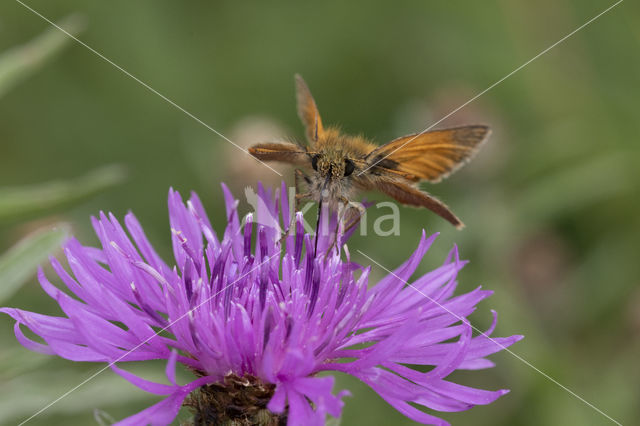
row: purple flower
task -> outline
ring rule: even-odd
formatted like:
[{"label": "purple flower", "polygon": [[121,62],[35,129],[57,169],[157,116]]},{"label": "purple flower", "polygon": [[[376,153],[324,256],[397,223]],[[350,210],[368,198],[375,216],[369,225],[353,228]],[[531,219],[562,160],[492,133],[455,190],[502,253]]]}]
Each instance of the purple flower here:
[{"label": "purple flower", "polygon": [[[333,394],[333,377],[316,374],[325,371],[342,371],[363,381],[400,412],[417,422],[441,425],[447,422],[418,409],[416,405],[439,411],[463,411],[477,404],[489,404],[507,392],[475,389],[444,380],[455,369],[483,369],[494,365],[485,357],[518,341],[522,337],[488,338],[496,325],[496,313],[490,330],[474,337],[467,317],[491,291],[479,289],[454,297],[457,272],[464,266],[455,247],[440,267],[406,284],[435,238],[423,235],[413,256],[374,286],[368,287],[369,269],[352,262],[342,236],[340,243],[332,246],[328,232],[321,232],[316,256],[313,235],[305,234],[300,212],[292,219],[287,200],[259,187],[257,209],[241,226],[237,210],[238,203],[223,185],[228,223],[222,238],[217,237],[196,194],[185,204],[175,190],[169,192],[169,212],[176,267],[167,265],[156,253],[133,214],[129,213],[124,220],[126,231],[112,214],[91,219],[102,247],[88,247],[71,238],[64,248],[70,273],[53,257],[50,263],[68,290],[63,291],[51,284],[40,269],[38,276],[41,286],[60,306],[66,317],[54,317],[12,308],[0,309],[16,320],[15,333],[20,343],[29,349],[77,361],[106,362],[119,375],[147,392],[167,396],[160,402],[118,424],[170,424],[184,403],[194,410],[194,423],[220,422],[241,416],[249,422],[272,422],[293,425],[323,425],[327,414],[340,417],[345,391]],[[116,362],[168,359],[166,373],[170,384],[151,383],[120,368]],[[198,378],[185,385],[176,384],[175,367],[177,361],[192,370]],[[286,228],[293,220],[295,232],[288,233],[281,250],[279,224]],[[21,324],[43,339],[44,344],[24,336]],[[426,373],[409,366],[422,365],[431,367]],[[335,221],[324,225],[333,229]]]}]

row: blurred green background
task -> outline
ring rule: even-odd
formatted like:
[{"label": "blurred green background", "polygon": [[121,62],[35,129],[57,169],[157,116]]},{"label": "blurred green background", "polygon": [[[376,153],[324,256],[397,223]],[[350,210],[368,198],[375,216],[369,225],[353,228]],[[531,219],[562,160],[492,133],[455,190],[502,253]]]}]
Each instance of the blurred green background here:
[{"label": "blurred green background", "polygon": [[[640,420],[640,340],[640,173],[639,162],[640,5],[627,0],[445,121],[441,126],[485,122],[495,129],[492,138],[472,163],[444,183],[424,188],[446,201],[468,226],[460,233],[429,212],[402,208],[400,237],[355,237],[350,244],[392,269],[413,251],[421,228],[442,234],[421,267],[423,272],[439,264],[455,242],[470,263],[460,275],[460,292],[480,285],[496,291],[471,318],[481,329],[489,325],[491,308],[500,312],[497,335],[525,334],[526,339],[512,347],[514,352],[623,424]],[[497,1],[293,2],[56,1],[31,1],[27,3],[75,34],[92,47],[242,146],[279,137],[304,137],[295,113],[293,75],[298,71],[308,80],[326,124],[339,124],[346,132],[362,133],[380,143],[427,127],[612,4],[604,1]],[[88,216],[107,209],[120,217],[132,209],[167,262],[171,256],[166,204],[167,188],[198,191],[219,230],[223,223],[220,182],[228,182],[240,197],[243,188],[259,180],[276,185],[279,177],[85,48],[73,42],[15,1],[0,4],[0,201],[0,304],[54,314],[60,312],[35,282],[34,265],[43,261],[69,230],[85,242],[95,242]],[[455,424],[498,425],[612,424],[606,418],[506,352],[491,357],[499,365],[492,370],[454,374],[453,380],[478,387],[513,390],[494,404],[441,416]],[[81,365],[28,352],[16,343],[8,316],[0,320],[0,424],[16,424],[103,366]],[[90,424],[122,418],[158,401],[107,371],[28,423],[35,425]],[[412,424],[360,383],[340,375],[337,386],[353,391],[344,408],[343,425]],[[134,367],[162,381],[163,365]],[[276,166],[291,183],[291,168]],[[389,211],[371,211],[370,230],[375,216]]]}]

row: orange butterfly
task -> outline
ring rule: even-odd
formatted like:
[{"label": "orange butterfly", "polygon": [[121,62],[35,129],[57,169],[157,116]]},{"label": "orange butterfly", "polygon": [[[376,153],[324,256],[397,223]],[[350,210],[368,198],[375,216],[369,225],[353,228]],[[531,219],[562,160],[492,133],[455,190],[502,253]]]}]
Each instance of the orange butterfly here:
[{"label": "orange butterfly", "polygon": [[337,128],[324,127],[315,102],[304,80],[296,74],[298,114],[306,128],[307,146],[287,142],[263,143],[252,146],[248,152],[261,161],[278,161],[312,168],[313,172],[308,175],[300,169],[296,170],[296,187],[304,180],[308,189],[295,195],[297,199],[327,200],[333,209],[340,203],[347,203],[355,190],[379,190],[404,205],[428,208],[460,229],[465,226],[445,204],[417,188],[419,181],[437,182],[453,173],[470,160],[490,134],[490,128],[482,125],[473,125],[430,131],[401,137],[379,147],[362,137],[342,134]]}]

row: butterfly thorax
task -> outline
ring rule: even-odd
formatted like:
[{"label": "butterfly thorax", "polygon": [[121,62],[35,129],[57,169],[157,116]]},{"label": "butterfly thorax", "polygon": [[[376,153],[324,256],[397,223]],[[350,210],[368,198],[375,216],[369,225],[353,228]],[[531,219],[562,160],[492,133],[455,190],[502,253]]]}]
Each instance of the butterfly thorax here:
[{"label": "butterfly thorax", "polygon": [[324,129],[322,134],[317,141],[313,142],[309,151],[326,152],[338,152],[350,159],[355,160],[363,158],[377,146],[361,136],[354,136],[341,133],[340,130],[334,127],[329,127]]}]

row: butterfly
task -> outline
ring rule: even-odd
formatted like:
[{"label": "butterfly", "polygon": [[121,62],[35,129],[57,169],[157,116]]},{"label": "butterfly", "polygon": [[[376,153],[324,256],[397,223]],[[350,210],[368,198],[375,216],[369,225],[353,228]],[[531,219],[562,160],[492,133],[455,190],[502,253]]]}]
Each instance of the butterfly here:
[{"label": "butterfly", "polygon": [[306,131],[307,145],[285,142],[259,143],[249,148],[249,153],[261,161],[278,161],[306,168],[310,173],[295,169],[296,189],[304,181],[307,191],[298,191],[297,199],[310,199],[320,202],[328,202],[331,208],[337,208],[340,203],[348,203],[357,191],[376,190],[385,194],[404,205],[427,208],[460,229],[464,227],[463,223],[444,203],[417,187],[421,181],[436,183],[449,176],[469,161],[487,139],[491,132],[488,126],[480,125],[470,125],[422,132],[401,137],[379,146],[361,136],[346,135],[334,127],[324,126],[314,99],[306,83],[300,76],[296,74],[297,111]]}]

